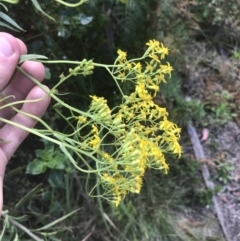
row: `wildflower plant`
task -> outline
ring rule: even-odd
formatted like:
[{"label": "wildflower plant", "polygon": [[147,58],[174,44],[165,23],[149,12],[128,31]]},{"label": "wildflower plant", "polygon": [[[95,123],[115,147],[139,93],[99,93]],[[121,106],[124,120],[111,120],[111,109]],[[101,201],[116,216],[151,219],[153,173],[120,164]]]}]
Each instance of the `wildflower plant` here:
[{"label": "wildflower plant", "polygon": [[[151,168],[159,170],[167,174],[169,167],[165,158],[166,152],[181,156],[181,148],[179,144],[180,130],[176,125],[168,120],[168,112],[154,103],[154,98],[158,92],[160,83],[165,81],[166,74],[171,77],[172,68],[169,63],[162,65],[162,61],[168,53],[168,49],[156,40],[151,40],[146,44],[147,48],[142,57],[128,60],[127,53],[121,50],[116,51],[118,55],[113,65],[108,65],[96,63],[91,60],[74,61],[62,60],[40,60],[41,56],[21,56],[20,63],[29,58],[34,58],[45,64],[67,64],[72,65],[67,74],[61,74],[59,82],[49,91],[45,89],[43,85],[19,67],[16,68],[26,75],[46,92],[46,96],[50,96],[56,103],[54,107],[59,114],[64,118],[71,128],[71,133],[62,133],[54,130],[41,119],[18,110],[15,106],[27,100],[8,103],[7,101],[11,96],[3,98],[1,109],[10,107],[14,110],[37,120],[42,124],[43,129],[31,129],[0,117],[0,121],[16,126],[58,145],[63,153],[67,156],[70,162],[80,171],[89,174],[96,174],[96,185],[88,191],[88,195],[101,197],[108,200],[118,206],[128,193],[140,193],[145,171]],[[112,77],[116,84],[122,97],[121,103],[110,110],[106,99],[94,95],[90,96],[92,102],[86,112],[69,105],[61,100],[58,94],[58,90],[63,83],[73,76],[81,75],[86,76],[92,74],[95,68],[105,68]],[[134,87],[134,91],[128,95],[123,92],[121,86],[123,82],[131,82]],[[58,108],[64,108],[68,110],[69,116],[65,116]],[[103,186],[103,191],[99,192],[99,185]]]}]

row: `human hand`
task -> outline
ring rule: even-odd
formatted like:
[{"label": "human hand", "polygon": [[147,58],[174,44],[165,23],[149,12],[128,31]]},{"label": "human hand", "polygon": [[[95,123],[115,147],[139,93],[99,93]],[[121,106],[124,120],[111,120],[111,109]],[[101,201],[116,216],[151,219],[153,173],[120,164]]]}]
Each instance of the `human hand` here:
[{"label": "human hand", "polygon": [[[41,88],[37,86],[28,78],[22,73],[18,72],[11,78],[14,72],[19,59],[20,55],[27,54],[27,48],[23,42],[9,34],[0,32],[0,90],[4,90],[0,93],[4,96],[14,95],[15,97],[14,101],[21,100],[31,100],[38,99],[46,95],[46,94]],[[3,199],[3,180],[6,166],[8,161],[28,134],[26,131],[8,124],[0,126],[0,139],[10,141],[8,142],[0,142],[0,215],[2,211]],[[18,113],[14,113],[10,108],[8,109],[0,110],[0,117],[10,120],[30,128],[34,127],[36,123],[36,120]],[[21,106],[21,110],[37,117],[42,117],[46,110],[50,102],[50,97],[46,97],[42,101],[30,103],[26,103]],[[22,64],[21,68],[35,78],[40,81],[44,80],[45,73],[44,66],[40,63],[31,61],[27,61]],[[1,101],[2,97],[0,97],[0,106],[2,106]]]}]

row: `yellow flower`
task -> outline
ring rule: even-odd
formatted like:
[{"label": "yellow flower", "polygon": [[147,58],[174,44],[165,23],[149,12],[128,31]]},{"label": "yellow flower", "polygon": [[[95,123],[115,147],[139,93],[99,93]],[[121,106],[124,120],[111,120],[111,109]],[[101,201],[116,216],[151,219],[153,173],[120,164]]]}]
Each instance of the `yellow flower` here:
[{"label": "yellow flower", "polygon": [[113,157],[109,155],[109,153],[102,151],[100,154],[102,155],[103,161],[106,161],[110,163],[114,163],[114,158]]},{"label": "yellow flower", "polygon": [[140,84],[139,84],[136,86],[136,90],[135,91],[142,100],[147,101],[152,99],[152,97],[148,92],[146,89],[145,85],[142,83]]},{"label": "yellow flower", "polygon": [[99,147],[101,142],[101,138],[100,140],[99,136],[96,135],[95,134],[93,139],[89,141],[89,143],[93,148],[93,149],[97,150]]},{"label": "yellow flower", "polygon": [[86,117],[82,116],[78,116],[77,119],[78,119],[78,123],[86,123],[87,119]]},{"label": "yellow flower", "polygon": [[108,125],[109,124],[111,123],[111,119],[112,119],[111,115],[111,111],[107,104],[107,102],[103,97],[91,96],[90,94],[90,96],[92,99],[89,111],[87,111],[93,115],[92,119],[96,120],[97,121]]},{"label": "yellow flower", "polygon": [[98,133],[98,128],[94,125],[92,125],[92,129],[91,132],[95,134]]},{"label": "yellow flower", "polygon": [[124,63],[126,61],[127,53],[119,49],[117,52],[118,54],[118,58],[117,59],[120,63]]},{"label": "yellow flower", "polygon": [[154,90],[155,91],[153,95],[155,97],[157,92],[159,91],[159,87],[160,86],[156,85],[152,84],[154,85],[149,85],[148,88]]},{"label": "yellow flower", "polygon": [[[147,168],[156,169],[168,173],[169,167],[165,159],[165,153],[172,153],[181,156],[181,147],[179,143],[180,133],[181,129],[176,125],[168,120],[168,113],[166,108],[161,108],[153,102],[153,98],[159,90],[159,83],[165,82],[165,75],[171,76],[172,68],[169,63],[162,65],[161,60],[165,58],[169,51],[163,44],[156,40],[151,40],[146,44],[148,48],[142,58],[127,61],[127,53],[119,49],[117,52],[118,56],[113,66],[109,68],[116,81],[120,79],[128,81],[134,84],[135,91],[126,96],[123,88],[122,90],[123,98],[121,104],[112,110],[108,107],[107,102],[104,98],[100,98],[96,96],[91,96],[92,100],[89,112],[92,116],[92,123],[98,123],[92,126],[92,130],[84,140],[84,144],[92,151],[97,150],[99,161],[97,164],[97,171],[99,174],[100,182],[103,186],[105,190],[103,197],[109,200],[118,206],[129,192],[135,193],[139,193],[141,189],[144,175]],[[140,61],[146,61],[143,69]],[[79,117],[79,120],[85,121],[85,119]],[[103,142],[99,137],[103,136]],[[116,83],[120,89],[120,84]]]},{"label": "yellow flower", "polygon": [[182,149],[178,142],[179,141],[175,141],[173,144],[173,153],[178,155],[178,157],[180,157],[182,153]]},{"label": "yellow flower", "polygon": [[167,55],[168,55],[169,49],[163,46],[162,42],[161,45],[161,47],[159,51],[161,53],[161,57],[159,58],[164,59],[166,54]]},{"label": "yellow flower", "polygon": [[135,72],[141,72],[142,66],[139,62],[138,63],[134,63],[135,67],[133,69],[137,71]]},{"label": "yellow flower", "polygon": [[148,56],[154,60],[154,61],[159,62],[160,62],[158,56],[155,54],[151,54]]},{"label": "yellow flower", "polygon": [[122,81],[126,80],[125,79],[125,75],[126,77],[125,72],[121,72],[118,74],[118,78],[121,78]]},{"label": "yellow flower", "polygon": [[90,95],[90,96],[93,100],[97,102],[99,99],[102,99],[100,98],[95,95]]},{"label": "yellow flower", "polygon": [[122,199],[119,191],[119,186],[115,186],[115,190],[114,190],[116,195],[114,203],[115,203],[115,204],[117,208],[120,203]]},{"label": "yellow flower", "polygon": [[147,66],[146,67],[146,73],[150,72],[151,74],[153,71],[153,66],[149,64],[146,62]]},{"label": "yellow flower", "polygon": [[149,49],[154,51],[158,51],[160,47],[159,45],[160,45],[159,41],[157,41],[153,39],[154,40],[151,40],[145,44],[150,47],[149,48]]},{"label": "yellow flower", "polygon": [[129,71],[132,69],[132,64],[128,62],[127,62],[125,67],[123,68]]},{"label": "yellow flower", "polygon": [[171,73],[173,70],[172,66],[170,66],[170,65],[167,61],[167,65],[160,65],[160,70],[158,72],[166,74],[170,74],[169,75],[171,78]]},{"label": "yellow flower", "polygon": [[115,183],[116,180],[114,180],[116,179],[110,176],[108,175],[110,174],[104,173],[103,176],[106,181],[112,184]]},{"label": "yellow flower", "polygon": [[166,83],[165,77],[161,72],[159,75],[155,75],[154,81],[158,84],[160,84],[162,82]]},{"label": "yellow flower", "polygon": [[92,129],[90,133],[92,133],[92,134],[86,141],[86,145],[91,145],[89,146],[95,150],[99,149],[99,148],[101,141],[100,137],[99,136],[98,128],[94,125],[92,125]]}]

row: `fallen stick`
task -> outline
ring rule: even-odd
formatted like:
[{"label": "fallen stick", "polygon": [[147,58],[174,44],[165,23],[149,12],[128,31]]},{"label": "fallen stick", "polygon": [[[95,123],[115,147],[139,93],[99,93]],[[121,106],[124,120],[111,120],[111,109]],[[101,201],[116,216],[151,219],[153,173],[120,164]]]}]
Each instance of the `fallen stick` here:
[{"label": "fallen stick", "polygon": [[[202,146],[198,137],[196,130],[190,121],[187,125],[187,130],[192,144],[195,156],[197,160],[201,161],[201,170],[204,182],[205,182],[206,187],[210,190],[214,191],[215,187],[214,183],[210,180],[210,173],[207,165],[203,162],[205,158]],[[213,195],[212,200],[215,209],[216,215],[219,221],[220,226],[225,237],[227,241],[231,241],[232,239],[230,238],[228,233],[224,224],[224,219],[216,195]]]}]

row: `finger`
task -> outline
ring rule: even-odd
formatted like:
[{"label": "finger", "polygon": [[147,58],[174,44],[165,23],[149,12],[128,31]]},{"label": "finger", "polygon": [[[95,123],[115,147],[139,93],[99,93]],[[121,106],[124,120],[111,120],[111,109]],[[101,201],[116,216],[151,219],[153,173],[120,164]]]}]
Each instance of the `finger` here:
[{"label": "finger", "polygon": [[[21,40],[17,39],[10,35],[6,33],[0,32],[0,90],[3,89],[10,79],[15,69],[17,63],[21,54],[25,54],[27,53],[27,49],[25,45]],[[0,151],[0,161],[1,159],[0,166],[0,214],[1,216],[3,201],[3,179],[5,171],[6,164],[7,162],[7,158],[3,151],[1,149]]]},{"label": "finger", "polygon": [[[30,79],[22,73],[18,71],[11,81],[8,86],[3,92],[4,96],[12,95],[15,96],[15,101],[18,100],[25,99],[29,92],[36,84]],[[41,82],[44,79],[45,75],[45,71],[44,67],[41,63],[32,61],[27,61],[22,64],[21,68],[30,75],[34,78]]]},{"label": "finger", "polygon": [[[5,140],[9,140],[11,142],[7,143],[1,143],[0,146],[5,154],[6,156],[6,160],[10,160],[9,159],[14,153],[21,143],[26,137],[29,133],[17,127],[7,124],[0,131],[0,137]],[[50,98],[40,87],[36,86],[30,91],[30,92],[28,96],[27,95],[27,100],[36,100],[40,98],[45,97],[45,98],[40,101],[31,103],[24,103],[21,110],[30,114],[38,117],[42,117],[46,110],[50,102]],[[31,118],[19,113],[16,114],[16,115],[12,117],[11,121],[29,128],[33,128],[35,125],[37,121],[35,119]],[[1,161],[0,163],[2,163],[2,159]],[[3,164],[6,165],[6,163]],[[1,165],[0,168],[1,170]]]},{"label": "finger", "polygon": [[16,38],[10,35],[3,33],[0,32],[0,90],[3,89],[10,79],[14,71],[19,59],[21,52],[20,48],[19,43]]},{"label": "finger", "polygon": [[[9,101],[7,102],[11,102],[25,99],[27,96],[29,92],[36,84],[21,72],[17,72],[16,74],[5,90],[2,92],[4,96],[8,96],[11,95],[15,97],[7,100]],[[41,82],[44,78],[45,74],[45,70],[43,65],[41,63],[32,61],[26,61],[26,62],[22,64],[21,68],[25,71],[30,75]],[[1,115],[3,118],[10,119],[14,114],[14,113],[11,108],[6,108],[8,109],[4,109],[1,111]],[[15,106],[15,107],[20,108],[19,106]]]},{"label": "finger", "polygon": [[[2,174],[4,176],[5,171],[5,167],[3,171],[3,169],[0,169],[0,215],[1,217],[3,202],[3,181]],[[0,157],[1,159],[1,155],[0,153]]]},{"label": "finger", "polygon": [[[17,38],[15,38],[17,41],[19,45],[21,55],[26,54],[27,54],[27,48],[25,44],[24,45],[23,41]],[[4,32],[0,32],[0,36],[6,37],[9,38],[14,38],[13,36],[9,34]]]},{"label": "finger", "polygon": [[27,52],[27,47],[26,46],[20,39],[16,38],[18,42],[20,49],[21,55],[27,54],[28,50]]}]

